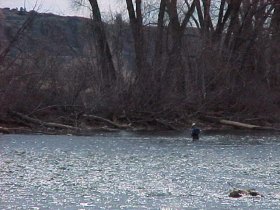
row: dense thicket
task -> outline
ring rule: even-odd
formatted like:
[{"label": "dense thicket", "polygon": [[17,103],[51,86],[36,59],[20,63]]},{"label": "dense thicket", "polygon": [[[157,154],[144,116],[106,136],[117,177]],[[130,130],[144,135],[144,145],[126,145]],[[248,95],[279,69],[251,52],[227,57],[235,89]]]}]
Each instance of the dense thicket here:
[{"label": "dense thicket", "polygon": [[[137,66],[137,76],[146,91],[144,95],[144,102],[151,100],[151,104],[156,104],[156,107],[172,104],[176,107],[187,104],[196,110],[226,110],[230,112],[242,112],[246,113],[279,111],[280,103],[279,93],[280,81],[279,66],[280,60],[279,47],[280,43],[279,18],[279,1],[268,1],[264,0],[254,1],[247,0],[217,1],[206,0],[202,1],[197,0],[191,1],[161,0],[158,8],[157,33],[154,40],[141,38],[141,32],[146,29],[142,21],[142,1],[136,1],[135,8],[137,14],[129,16],[135,42],[141,42],[140,46],[135,46],[135,55],[142,64]],[[190,25],[194,26],[197,31],[197,39],[188,36],[188,31],[193,30]],[[127,1],[129,15],[134,13],[131,1]],[[149,53],[152,45],[153,55]],[[151,55],[154,59],[148,59]]]},{"label": "dense thicket", "polygon": [[[126,0],[128,22],[124,21],[119,13],[116,17],[113,24],[108,25],[104,24],[97,0],[89,0],[92,10],[92,22],[87,26],[93,38],[89,40],[85,56],[67,64],[67,68],[53,57],[47,57],[43,63],[38,57],[28,64],[23,62],[27,55],[18,51],[16,56],[9,56],[9,50],[16,45],[15,41],[1,48],[1,76],[0,93],[1,113],[3,114],[12,109],[28,113],[40,112],[48,107],[56,107],[55,111],[82,113],[86,112],[105,113],[109,116],[128,117],[137,115],[158,116],[165,119],[180,120],[186,116],[201,113],[221,113],[227,116],[272,118],[279,119],[280,109],[280,2],[276,0],[192,0],[164,0],[158,1]],[[14,37],[18,39],[24,35],[25,24],[19,34]]]}]

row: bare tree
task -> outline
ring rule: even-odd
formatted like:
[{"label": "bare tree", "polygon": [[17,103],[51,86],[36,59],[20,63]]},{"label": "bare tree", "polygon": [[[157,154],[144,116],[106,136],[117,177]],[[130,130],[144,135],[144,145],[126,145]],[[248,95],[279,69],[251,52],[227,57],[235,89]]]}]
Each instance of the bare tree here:
[{"label": "bare tree", "polygon": [[104,80],[106,88],[112,86],[116,80],[116,73],[112,58],[111,50],[110,50],[105,31],[104,23],[102,21],[100,10],[98,5],[97,0],[89,0],[92,10],[92,21],[93,19],[92,26],[94,35],[96,43],[98,54],[98,61],[99,59],[102,75],[102,79]]},{"label": "bare tree", "polygon": [[280,4],[277,0],[273,0],[275,1],[272,1],[273,12],[271,20],[270,28],[271,34],[271,54],[270,56],[271,58],[270,63],[271,61],[271,66],[269,72],[270,78],[269,76],[271,85],[275,87],[280,86],[280,66],[279,62],[280,58]]},{"label": "bare tree", "polygon": [[137,75],[138,79],[145,69],[146,65],[146,59],[144,53],[144,36],[143,25],[142,4],[142,0],[136,0],[135,3],[135,8],[132,1],[133,0],[126,0],[127,8],[129,16],[130,23],[134,39],[134,45],[136,61],[137,71]]},{"label": "bare tree", "polygon": [[168,0],[167,3],[167,11],[169,18],[169,27],[171,31],[172,43],[171,50],[168,56],[168,62],[165,70],[163,83],[162,94],[168,97],[175,94],[176,97],[182,97],[186,95],[185,73],[184,68],[182,64],[182,43],[185,30],[188,23],[191,17],[194,12],[197,0],[194,0],[191,6],[186,13],[181,23],[180,24],[177,8],[177,0]]}]

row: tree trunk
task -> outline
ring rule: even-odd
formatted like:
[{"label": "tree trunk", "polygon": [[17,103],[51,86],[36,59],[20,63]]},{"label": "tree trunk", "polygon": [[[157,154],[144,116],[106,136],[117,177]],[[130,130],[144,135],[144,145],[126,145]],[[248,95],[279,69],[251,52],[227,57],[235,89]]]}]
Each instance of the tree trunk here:
[{"label": "tree trunk", "polygon": [[136,59],[137,74],[136,75],[138,80],[140,78],[143,73],[145,64],[144,49],[144,41],[143,26],[143,22],[142,11],[141,6],[142,0],[136,0],[136,10],[135,12],[134,6],[132,0],[126,0],[130,23],[134,40],[135,55]]},{"label": "tree trunk", "polygon": [[230,42],[232,38],[232,34],[236,34],[236,31],[238,27],[239,21],[239,11],[241,4],[242,0],[235,0],[237,1],[232,1],[230,2],[232,9],[230,17],[230,21],[229,26],[227,30],[227,31],[224,43],[226,47],[229,47]]},{"label": "tree trunk", "polygon": [[163,43],[164,25],[164,18],[166,6],[166,0],[161,0],[158,17],[157,29],[156,36],[155,51],[154,60],[154,64],[155,68],[157,68],[161,62],[162,58],[163,50]]},{"label": "tree trunk", "polygon": [[204,19],[202,10],[200,2],[200,0],[196,1],[196,7],[198,18],[200,25],[201,30],[203,31],[204,29]]},{"label": "tree trunk", "polygon": [[158,101],[159,101],[160,96],[161,84],[161,79],[162,81],[161,75],[164,68],[163,59],[163,54],[164,30],[164,19],[166,7],[166,0],[161,0],[158,17],[157,28],[155,45],[155,49],[153,65],[153,75],[155,83],[155,100]]},{"label": "tree trunk", "polygon": [[170,51],[166,69],[164,75],[164,81],[163,85],[164,85],[163,89],[162,94],[164,94],[164,98],[174,96],[180,98],[182,98],[186,93],[185,68],[183,68],[182,61],[182,43],[185,29],[191,17],[194,12],[196,4],[199,0],[194,0],[191,6],[185,16],[181,24],[180,25],[179,16],[177,10],[177,0],[167,1],[167,10],[170,20],[169,25],[171,29],[172,45],[171,53]]},{"label": "tree trunk", "polygon": [[229,4],[226,11],[224,15],[223,14],[225,3],[226,0],[222,0],[221,3],[219,13],[218,23],[217,21],[216,29],[213,36],[213,41],[216,42],[220,40],[223,30],[224,32],[225,25],[229,18],[232,10],[232,4]]},{"label": "tree trunk", "polygon": [[271,52],[270,57],[271,67],[270,74],[275,76],[273,76],[271,78],[271,86],[274,87],[279,87],[280,85],[280,62],[279,64],[280,56],[280,3],[276,0],[275,0],[273,5],[274,11],[272,17],[270,28],[271,34]]},{"label": "tree trunk", "polygon": [[203,0],[204,14],[204,28],[203,33],[204,31],[204,36],[208,36],[209,35],[209,31],[212,25],[211,19],[210,16],[210,10],[211,0]]},{"label": "tree trunk", "polygon": [[92,8],[93,21],[92,25],[96,43],[97,49],[98,60],[101,68],[101,72],[102,78],[103,79],[105,83],[105,87],[107,88],[111,86],[115,83],[116,79],[116,73],[113,62],[112,56],[108,42],[105,31],[105,29],[104,25],[102,21],[100,10],[98,5],[97,0],[89,0],[90,3]]}]

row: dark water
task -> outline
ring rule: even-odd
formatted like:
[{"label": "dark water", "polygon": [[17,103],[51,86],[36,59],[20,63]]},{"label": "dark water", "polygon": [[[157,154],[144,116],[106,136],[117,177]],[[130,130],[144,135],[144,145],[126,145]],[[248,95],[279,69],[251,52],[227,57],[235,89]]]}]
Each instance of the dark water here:
[{"label": "dark water", "polygon": [[[0,209],[160,209],[273,209],[280,209],[280,137],[276,135],[260,134],[256,133],[223,135],[219,134],[204,135],[199,142],[192,142],[187,133],[136,134],[123,132],[116,134],[99,134],[89,137],[64,136],[28,135],[0,135]],[[253,188],[262,193],[264,197],[257,198],[247,197],[236,199],[229,198],[228,193],[233,187],[246,189]]]}]

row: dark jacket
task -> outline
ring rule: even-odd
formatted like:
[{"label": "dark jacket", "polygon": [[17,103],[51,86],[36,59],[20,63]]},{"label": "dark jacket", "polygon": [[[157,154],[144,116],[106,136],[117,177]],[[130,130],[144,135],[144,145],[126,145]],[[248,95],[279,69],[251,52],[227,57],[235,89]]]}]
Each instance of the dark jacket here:
[{"label": "dark jacket", "polygon": [[194,139],[198,139],[199,138],[200,130],[199,128],[193,127],[191,130],[191,135],[193,138]]}]

